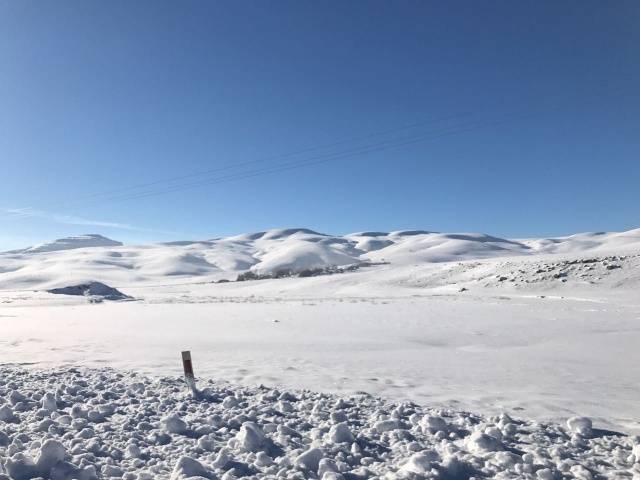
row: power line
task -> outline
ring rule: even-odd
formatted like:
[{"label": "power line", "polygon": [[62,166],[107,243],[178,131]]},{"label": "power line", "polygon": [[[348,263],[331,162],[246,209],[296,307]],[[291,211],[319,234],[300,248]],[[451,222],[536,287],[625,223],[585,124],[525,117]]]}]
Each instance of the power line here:
[{"label": "power line", "polygon": [[[439,138],[455,135],[546,114],[561,107],[557,104],[551,108],[544,110],[517,112],[509,114],[495,120],[487,120],[469,121],[448,126],[436,131],[428,131],[361,145],[277,164],[230,174],[208,178],[211,174],[236,169],[245,166],[263,163],[271,159],[295,157],[306,153],[325,150],[336,146],[350,144],[360,140],[384,136],[458,118],[469,117],[469,114],[459,114],[407,125],[365,135],[262,159],[251,160],[234,165],[206,170],[199,172],[94,194],[77,198],[72,205],[77,205],[78,201],[86,200],[83,205],[101,202],[133,200],[170,193],[182,190],[250,178],[262,175],[277,173],[290,170],[402,147]],[[581,104],[586,105],[602,97],[602,95],[593,95]],[[200,177],[195,181],[176,183],[194,177]],[[137,191],[143,188],[156,187],[147,190]],[[607,92],[620,93],[620,89]],[[132,192],[118,195],[123,192]]]},{"label": "power line", "polygon": [[[462,113],[413,123],[346,139],[330,143],[309,147],[299,150],[238,163],[199,171],[184,175],[171,177],[150,182],[132,185],[111,190],[99,192],[78,197],[76,200],[90,199],[98,197],[104,197],[122,192],[130,191],[158,185],[175,183],[181,180],[198,177],[208,176],[213,173],[222,172],[260,163],[292,157],[315,151],[324,150],[330,148],[376,137],[423,127],[428,125],[447,121],[471,115],[468,113]],[[68,201],[67,203],[54,204],[53,207],[57,207],[69,205]]]},{"label": "power line", "polygon": [[[325,153],[314,157],[287,162],[272,166],[205,179],[139,192],[106,198],[105,201],[122,201],[140,199],[170,193],[187,189],[229,182],[296,169],[376,152],[399,148],[414,144],[444,137],[462,134],[468,132],[547,114],[551,111],[561,107],[557,105],[551,109],[532,111],[517,112],[506,115],[499,119],[467,122],[451,126],[443,130],[418,134],[386,140],[341,151]],[[583,106],[601,97],[594,94],[593,98],[583,101]],[[407,128],[393,129],[399,131]],[[255,162],[244,162],[247,164]],[[373,134],[368,137],[376,136]]]},{"label": "power line", "polygon": [[109,197],[104,201],[117,201],[130,200],[165,194],[190,188],[205,186],[233,181],[310,166],[362,155],[401,147],[430,140],[458,134],[513,120],[513,118],[496,122],[472,123],[461,124],[455,127],[433,133],[410,136],[362,146],[344,151],[340,151],[295,161],[243,172],[171,186],[161,189],[156,189],[119,196]]}]

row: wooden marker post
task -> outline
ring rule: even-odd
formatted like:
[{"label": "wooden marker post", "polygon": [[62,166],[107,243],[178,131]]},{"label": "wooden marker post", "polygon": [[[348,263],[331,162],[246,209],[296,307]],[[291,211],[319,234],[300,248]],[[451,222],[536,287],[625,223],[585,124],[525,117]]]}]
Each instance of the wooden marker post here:
[{"label": "wooden marker post", "polygon": [[194,398],[198,398],[198,391],[196,387],[195,379],[190,351],[182,351],[181,353],[186,384],[190,387]]},{"label": "wooden marker post", "polygon": [[190,351],[182,351],[181,353],[185,377],[189,377],[194,378],[194,375]]}]

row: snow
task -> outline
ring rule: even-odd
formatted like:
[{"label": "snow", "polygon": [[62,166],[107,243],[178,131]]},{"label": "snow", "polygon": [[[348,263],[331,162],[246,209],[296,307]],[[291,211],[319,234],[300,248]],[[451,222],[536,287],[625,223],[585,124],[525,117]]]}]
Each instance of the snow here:
[{"label": "snow", "polygon": [[40,244],[21,250],[17,250],[7,253],[24,253],[28,254],[66,250],[91,247],[107,247],[122,246],[121,242],[115,241],[98,234],[87,234],[83,235],[70,237],[59,239],[53,241]]},{"label": "snow", "polygon": [[319,448],[315,447],[312,447],[299,455],[295,460],[295,464],[305,471],[313,473],[317,473],[319,466],[320,462],[324,457],[323,451]]},{"label": "snow", "polygon": [[623,232],[597,232],[576,234],[571,236],[549,239],[540,239],[526,240],[522,242],[540,252],[547,253],[570,253],[587,252],[591,251],[595,252],[616,250],[621,253],[630,249],[637,250],[640,240],[640,228]]},{"label": "snow", "polygon": [[354,441],[354,437],[349,428],[348,424],[345,422],[343,423],[338,423],[332,426],[328,434],[329,440],[333,443],[350,443]]},{"label": "snow", "polygon": [[179,282],[156,278],[157,283],[118,285],[118,290],[137,299],[133,302],[94,305],[79,297],[28,291],[0,293],[0,311],[3,333],[0,343],[0,361],[50,365],[66,363],[133,368],[152,374],[178,373],[180,366],[175,353],[190,348],[196,356],[196,373],[249,384],[260,383],[345,392],[362,390],[398,400],[409,399],[427,404],[450,405],[488,413],[523,411],[532,419],[563,421],[572,416],[591,416],[601,428],[639,432],[637,401],[640,373],[628,365],[640,362],[637,290],[640,285],[640,257],[636,254],[598,256],[591,252],[587,255],[532,255],[448,263],[372,266],[355,272],[325,276],[217,284],[202,282],[199,277]]},{"label": "snow", "polygon": [[182,434],[187,432],[187,425],[177,414],[173,413],[162,420],[163,427],[167,432],[177,434]]},{"label": "snow", "polygon": [[[29,370],[14,366],[0,366],[0,397],[6,398],[10,391],[18,391],[25,397],[13,423],[0,423],[0,475],[15,480],[42,478],[57,480],[113,478],[133,479],[236,478],[244,477],[261,478],[385,479],[510,478],[536,479],[555,478],[631,478],[640,473],[637,439],[600,431],[577,437],[571,429],[555,424],[545,424],[516,418],[505,423],[505,416],[482,416],[459,410],[423,407],[413,402],[396,403],[362,394],[341,396],[309,391],[294,391],[290,396],[293,409],[283,413],[274,402],[282,392],[265,386],[241,387],[218,381],[199,379],[202,398],[194,398],[183,380],[170,377],[155,378],[108,369],[64,368]],[[56,411],[38,409],[42,391],[56,390]],[[108,413],[98,421],[72,415],[74,410],[87,411],[100,409]],[[349,429],[349,440],[336,442],[331,432]],[[233,408],[226,408],[220,400],[233,396],[241,401]],[[428,424],[448,424],[447,433],[423,427]],[[383,422],[394,422],[399,428],[379,430],[376,426]],[[186,427],[167,431],[167,419]],[[335,423],[336,416],[347,418],[345,422]],[[441,420],[424,422],[425,417]]]},{"label": "snow", "polygon": [[292,244],[280,245],[276,248],[265,252],[260,258],[260,263],[253,266],[251,270],[261,275],[288,271],[293,272],[298,272],[309,269],[320,268],[327,266],[339,266],[357,263],[359,261],[353,256],[349,255],[332,246],[326,244],[314,243],[299,244],[292,242],[286,242]]},{"label": "snow", "polygon": [[183,456],[177,461],[170,478],[175,479],[197,477],[206,478],[210,479],[215,478],[210,471],[208,471],[199,461],[187,456]]},{"label": "snow", "polygon": [[116,288],[130,284],[178,283],[197,278],[202,281],[235,280],[239,274],[249,271],[266,276],[286,272],[294,274],[311,269],[373,263],[390,263],[396,266],[524,256],[534,257],[545,254],[581,255],[591,253],[602,255],[609,253],[618,254],[640,251],[640,230],[617,233],[582,234],[550,239],[508,240],[484,234],[446,234],[423,231],[364,232],[343,236],[326,235],[306,229],[278,229],[205,241],[172,242],[167,244],[124,246],[118,242],[96,235],[67,238],[27,249],[0,254],[0,290],[23,289],[44,290],[98,281]]},{"label": "snow", "polygon": [[244,422],[241,427],[239,432],[236,437],[239,443],[239,446],[246,451],[251,452],[259,452],[266,442],[266,437],[259,426],[252,422]]},{"label": "snow", "polygon": [[[640,433],[640,370],[633,367],[640,363],[640,231],[583,234],[551,239],[505,239],[483,234],[445,234],[417,231],[360,233],[343,236],[324,235],[305,229],[283,229],[204,241],[134,246],[89,246],[70,250],[0,253],[0,457],[17,477],[85,478],[116,476],[127,478],[182,478],[195,474],[207,478],[222,478],[225,474],[267,476],[283,471],[299,477],[351,478],[392,473],[395,478],[493,476],[508,478],[548,478],[634,475],[640,452],[631,437],[613,435]],[[135,301],[91,303],[84,295],[55,295],[45,291],[94,283],[132,297]],[[192,350],[199,391],[195,397],[178,377],[181,371],[180,350]],[[64,445],[64,458],[50,468],[37,465],[41,447],[49,438]],[[286,270],[293,274],[287,278],[234,282],[237,275],[250,271],[268,276]],[[327,269],[326,275],[299,278],[297,272],[339,266],[360,265],[356,271]],[[59,458],[61,449],[51,443],[42,458]],[[106,453],[87,463],[82,448]]]},{"label": "snow", "polygon": [[573,417],[567,420],[567,425],[570,431],[582,436],[590,436],[592,433],[592,422],[590,418],[586,417]]}]

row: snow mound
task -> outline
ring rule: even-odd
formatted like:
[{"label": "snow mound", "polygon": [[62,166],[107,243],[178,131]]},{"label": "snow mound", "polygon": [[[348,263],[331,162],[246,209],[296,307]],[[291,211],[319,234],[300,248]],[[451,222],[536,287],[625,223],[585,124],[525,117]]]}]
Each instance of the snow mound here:
[{"label": "snow mound", "polygon": [[84,296],[94,300],[127,300],[133,298],[125,294],[114,288],[99,282],[89,282],[91,283],[63,287],[50,289],[48,292],[54,294],[58,294],[78,296]]},{"label": "snow mound", "polygon": [[272,274],[277,274],[281,272],[290,272],[294,273],[310,269],[321,268],[329,266],[341,266],[359,263],[360,261],[356,255],[349,255],[349,250],[343,248],[343,244],[337,243],[301,242],[287,242],[287,243],[271,250],[262,255],[259,262],[250,269],[259,275]]},{"label": "snow mound", "polygon": [[281,239],[297,235],[327,236],[324,234],[322,234],[309,229],[301,228],[293,228],[291,229],[275,229],[265,232],[261,239],[266,240],[274,240]]},{"label": "snow mound", "polygon": [[20,250],[16,250],[6,253],[32,253],[53,252],[57,251],[93,247],[107,247],[122,246],[122,243],[97,234],[85,234],[87,235],[73,236],[64,238],[45,243],[40,244]]},{"label": "snow mound", "polygon": [[403,230],[399,231],[390,232],[388,236],[397,237],[403,237],[419,235],[427,235],[433,232],[431,232],[423,230]]},{"label": "snow mound", "polygon": [[536,239],[524,240],[523,243],[528,245],[540,253],[558,253],[565,254],[569,253],[573,254],[587,252],[615,251],[619,253],[640,250],[640,228],[623,232],[600,232],[582,233],[563,237],[544,239]]},{"label": "snow mound", "polygon": [[356,244],[356,248],[365,252],[369,252],[382,249],[389,246],[394,244],[393,240],[376,238],[374,237],[364,236],[358,239]]},{"label": "snow mound", "polygon": [[[231,478],[414,479],[520,478],[535,479],[578,478],[632,478],[638,472],[636,439],[601,431],[586,439],[561,425],[510,419],[508,415],[485,417],[466,412],[426,408],[412,403],[392,403],[365,394],[345,397],[310,391],[283,392],[267,387],[237,387],[201,379],[198,399],[194,399],[182,380],[165,377],[159,379],[107,369],[28,370],[3,364],[0,368],[0,398],[5,398],[14,413],[10,421],[0,421],[0,477],[13,480],[27,480],[38,477],[58,480],[112,478],[138,479]],[[56,391],[50,409],[41,408],[43,392]],[[428,423],[436,428],[425,428],[424,417],[432,419]]]},{"label": "snow mound", "polygon": [[269,240],[280,240],[295,236],[328,236],[305,228],[290,228],[288,229],[273,229],[265,231],[249,233],[228,237],[227,240],[236,241],[244,241]]},{"label": "snow mound", "polygon": [[446,234],[413,231],[409,232],[392,232],[387,238],[393,241],[391,245],[366,253],[364,257],[372,261],[379,262],[386,261],[399,264],[422,263],[434,263],[489,258],[512,255],[523,255],[529,253],[530,247],[518,242],[477,233],[467,234]]}]

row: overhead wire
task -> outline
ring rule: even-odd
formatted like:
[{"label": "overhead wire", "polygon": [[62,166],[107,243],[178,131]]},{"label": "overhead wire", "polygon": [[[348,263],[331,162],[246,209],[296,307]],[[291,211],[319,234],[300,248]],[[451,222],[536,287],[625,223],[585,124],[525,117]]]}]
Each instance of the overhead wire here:
[{"label": "overhead wire", "polygon": [[[62,203],[57,205],[87,205],[100,202],[123,201],[140,199],[188,189],[234,181],[291,170],[398,148],[444,137],[463,134],[467,132],[546,114],[561,107],[555,104],[553,108],[514,112],[493,120],[489,119],[468,121],[446,126],[437,130],[420,131],[400,137],[388,138],[380,141],[357,145],[346,149],[321,153],[311,157],[307,156],[290,161],[223,175],[212,175],[266,162],[275,159],[283,159],[300,156],[306,153],[319,152],[342,145],[346,145],[363,140],[386,136],[396,133],[414,130],[429,125],[472,116],[473,114],[460,114],[423,121],[321,145],[311,147],[279,155],[246,161],[237,164],[214,168],[161,180],[134,185],[78,197],[71,202]],[[594,95],[581,103],[585,104],[602,97],[602,95]],[[25,216],[17,209],[15,217]],[[193,181],[182,181],[194,178],[198,179]],[[617,89],[605,93],[611,94]]]}]

